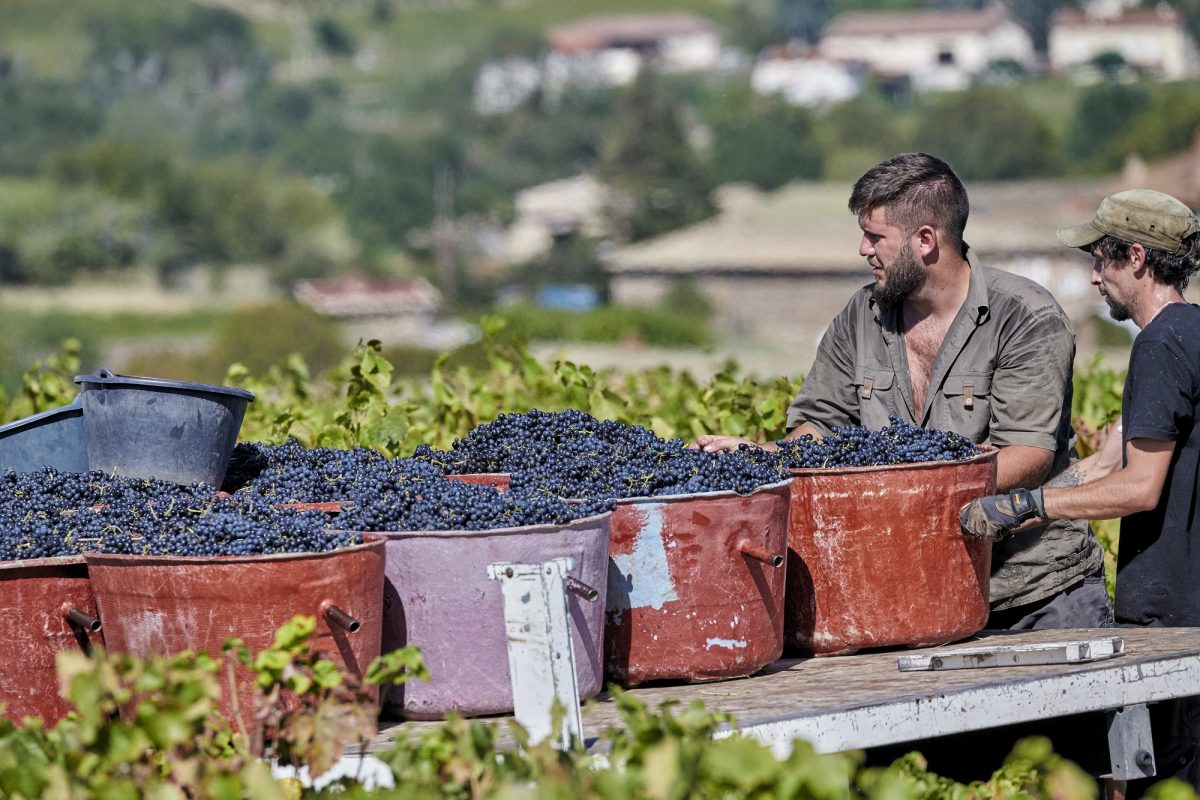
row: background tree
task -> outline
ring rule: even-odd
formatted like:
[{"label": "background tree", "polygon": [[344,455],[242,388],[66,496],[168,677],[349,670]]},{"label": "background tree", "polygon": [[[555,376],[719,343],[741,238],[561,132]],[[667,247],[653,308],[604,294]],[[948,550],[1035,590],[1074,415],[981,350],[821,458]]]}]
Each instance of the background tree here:
[{"label": "background tree", "polygon": [[1117,144],[1118,152],[1136,154],[1149,159],[1159,159],[1187,149],[1193,145],[1200,130],[1200,98],[1193,85],[1185,83],[1171,83],[1158,86],[1144,112],[1135,119],[1132,126],[1121,136]]},{"label": "background tree", "polygon": [[1125,157],[1117,141],[1132,128],[1151,103],[1151,92],[1145,85],[1104,82],[1090,86],[1083,90],[1074,113],[1071,117],[1065,145],[1067,157],[1078,164],[1077,171],[1088,172],[1109,170],[1119,167]]},{"label": "background tree", "polygon": [[643,69],[631,87],[621,95],[610,134],[602,153],[599,168],[600,177],[624,199],[610,210],[616,229],[624,230],[629,240],[644,239],[697,221],[711,214],[714,210],[709,194],[715,184],[688,139],[681,118],[681,111],[671,96],[663,91],[656,74],[650,69]]},{"label": "background tree", "polygon": [[755,93],[747,86],[722,91],[711,121],[712,137],[711,160],[714,181],[719,184],[734,181],[746,181],[764,189],[774,189],[794,179],[820,177],[824,162],[824,153],[816,138],[814,116],[808,109],[791,104],[777,95],[766,96]]},{"label": "background tree", "polygon": [[1061,162],[1056,141],[1047,122],[1030,108],[1017,94],[995,87],[978,87],[961,92],[951,93],[938,97],[923,114],[914,138],[913,148],[930,152],[948,160],[965,179],[990,180],[1051,176],[1061,173]]}]

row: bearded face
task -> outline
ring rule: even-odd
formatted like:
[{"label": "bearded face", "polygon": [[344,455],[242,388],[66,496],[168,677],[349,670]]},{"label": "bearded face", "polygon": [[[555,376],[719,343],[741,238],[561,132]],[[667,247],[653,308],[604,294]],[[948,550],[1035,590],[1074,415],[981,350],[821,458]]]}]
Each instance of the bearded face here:
[{"label": "bearded face", "polygon": [[927,276],[922,264],[917,260],[912,250],[910,241],[906,240],[890,264],[879,263],[877,268],[882,271],[882,276],[877,278],[873,291],[876,301],[884,305],[892,306],[902,302],[913,292],[923,285]]}]

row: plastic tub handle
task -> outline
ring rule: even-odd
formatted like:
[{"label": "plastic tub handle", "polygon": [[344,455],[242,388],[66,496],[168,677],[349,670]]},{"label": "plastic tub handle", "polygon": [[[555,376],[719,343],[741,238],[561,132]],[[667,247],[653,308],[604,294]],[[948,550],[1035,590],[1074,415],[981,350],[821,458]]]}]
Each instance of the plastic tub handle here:
[{"label": "plastic tub handle", "polygon": [[337,606],[328,600],[324,600],[320,606],[321,611],[328,621],[341,627],[350,633],[355,633],[359,631],[361,627],[361,622],[353,617]]},{"label": "plastic tub handle", "polygon": [[69,622],[90,632],[97,632],[101,630],[101,622],[97,617],[90,615],[83,611],[66,604],[62,605],[62,612],[64,616]]},{"label": "plastic tub handle", "polygon": [[762,547],[748,540],[741,540],[738,544],[738,550],[748,557],[753,558],[767,564],[772,567],[777,568],[782,566],[784,562],[784,557],[779,554],[775,554],[768,551]]},{"label": "plastic tub handle", "polygon": [[572,576],[567,576],[566,583],[569,590],[590,602],[596,601],[599,596],[598,590],[593,587],[586,584]]}]

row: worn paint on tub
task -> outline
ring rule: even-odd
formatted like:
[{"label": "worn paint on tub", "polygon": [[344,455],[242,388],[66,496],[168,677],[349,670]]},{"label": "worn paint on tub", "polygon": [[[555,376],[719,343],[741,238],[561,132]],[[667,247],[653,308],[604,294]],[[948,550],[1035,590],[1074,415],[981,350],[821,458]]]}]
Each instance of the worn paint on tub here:
[{"label": "worn paint on tub", "polygon": [[[632,554],[612,554],[608,574],[610,603],[609,608],[619,614],[630,608],[646,608],[661,609],[666,602],[678,600],[667,559],[667,549],[663,538],[664,503],[645,503],[636,511],[644,516],[636,537]],[[669,545],[673,550],[679,543],[672,538]]]},{"label": "worn paint on tub", "polygon": [[790,481],[782,481],[745,496],[730,492],[624,500],[613,513],[605,639],[605,670],[609,678],[627,687],[655,680],[701,681],[749,675],[778,659],[782,652],[784,569],[771,563],[781,563],[785,552]]}]

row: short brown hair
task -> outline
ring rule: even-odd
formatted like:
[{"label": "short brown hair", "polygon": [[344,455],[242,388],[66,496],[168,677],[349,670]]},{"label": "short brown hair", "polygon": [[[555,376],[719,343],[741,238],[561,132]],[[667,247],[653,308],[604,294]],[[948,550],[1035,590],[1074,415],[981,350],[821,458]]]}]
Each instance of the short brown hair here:
[{"label": "short brown hair", "polygon": [[898,226],[907,236],[922,225],[930,225],[945,233],[953,245],[960,247],[969,212],[969,205],[965,188],[948,163],[934,156],[924,153],[906,153],[897,155],[873,167],[861,176],[855,184],[848,204],[851,211],[861,216],[881,207],[887,210],[889,223]]}]

